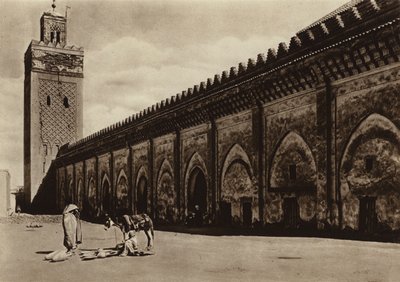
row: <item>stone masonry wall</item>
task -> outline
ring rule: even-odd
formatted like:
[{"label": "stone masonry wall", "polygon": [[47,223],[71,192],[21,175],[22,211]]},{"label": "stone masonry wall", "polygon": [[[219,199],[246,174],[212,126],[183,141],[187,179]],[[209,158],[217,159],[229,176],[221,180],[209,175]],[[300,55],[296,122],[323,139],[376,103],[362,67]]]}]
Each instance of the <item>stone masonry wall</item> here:
[{"label": "stone masonry wall", "polygon": [[[400,229],[400,159],[399,155],[400,145],[400,114],[398,110],[400,106],[400,66],[397,66],[365,74],[356,79],[351,79],[338,84],[334,90],[337,97],[337,117],[338,129],[337,136],[338,156],[340,160],[340,190],[343,212],[343,228],[359,229],[359,201],[362,197],[371,196],[376,198],[376,205],[377,221],[381,224],[381,228]],[[374,166],[370,171],[366,166],[366,157],[373,158]]]}]

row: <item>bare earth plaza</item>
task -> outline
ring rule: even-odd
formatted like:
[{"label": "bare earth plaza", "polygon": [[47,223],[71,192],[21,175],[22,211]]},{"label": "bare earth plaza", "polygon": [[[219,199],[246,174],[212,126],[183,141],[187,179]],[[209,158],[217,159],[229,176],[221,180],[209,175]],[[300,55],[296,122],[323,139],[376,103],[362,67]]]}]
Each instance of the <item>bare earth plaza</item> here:
[{"label": "bare earth plaza", "polygon": [[[86,60],[89,51],[68,41],[76,31],[70,25],[69,7],[62,11],[54,0],[51,8],[36,17],[40,36],[30,41],[23,58],[23,187],[15,193],[16,208],[11,212],[9,197],[10,172],[2,171],[8,199],[1,202],[7,216],[0,218],[0,281],[110,281],[114,280],[175,281],[400,281],[400,131],[400,2],[396,0],[352,0],[337,7],[322,17],[308,19],[308,23],[276,47],[266,45],[265,52],[209,78],[179,93],[136,110],[122,120],[84,136],[84,119],[90,112],[85,100]],[[104,82],[102,88],[130,85],[122,79]],[[149,78],[151,71],[147,69],[139,78],[132,79],[134,86]],[[118,93],[113,93],[108,108],[119,107]],[[123,4],[141,7],[144,1]],[[226,51],[236,53],[231,45]]]}]

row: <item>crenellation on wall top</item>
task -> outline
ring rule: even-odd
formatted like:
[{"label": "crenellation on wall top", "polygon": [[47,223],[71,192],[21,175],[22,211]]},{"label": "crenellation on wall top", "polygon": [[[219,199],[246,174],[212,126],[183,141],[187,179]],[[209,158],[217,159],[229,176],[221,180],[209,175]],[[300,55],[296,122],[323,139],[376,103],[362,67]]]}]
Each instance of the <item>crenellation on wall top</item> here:
[{"label": "crenellation on wall top", "polygon": [[247,65],[244,63],[242,62],[238,64],[238,73],[239,75],[245,73],[247,69]]},{"label": "crenellation on wall top", "polygon": [[265,55],[261,53],[257,55],[257,59],[256,64],[257,67],[261,67],[265,65],[266,61]]},{"label": "crenellation on wall top", "polygon": [[223,71],[221,77],[221,83],[223,83],[227,82],[227,81],[229,77],[228,71]]},{"label": "crenellation on wall top", "polygon": [[276,56],[277,58],[281,58],[285,57],[288,53],[288,49],[286,43],[282,42],[278,44],[278,50]]},{"label": "crenellation on wall top", "polygon": [[221,83],[221,76],[219,74],[215,74],[214,76],[213,85],[214,86],[220,85]]},{"label": "crenellation on wall top", "polygon": [[253,58],[249,58],[248,61],[247,66],[247,70],[251,70],[254,69],[254,68],[256,64],[254,59]]},{"label": "crenellation on wall top", "polygon": [[[129,124],[141,120],[151,113],[155,113],[170,105],[175,105],[196,94],[214,91],[215,86],[223,85],[254,74],[268,75],[274,72],[278,71],[287,66],[318,54],[336,46],[355,39],[367,33],[366,25],[360,25],[361,22],[368,20],[384,13],[391,13],[400,6],[400,2],[396,0],[358,0],[347,4],[296,33],[290,40],[289,47],[283,42],[278,45],[277,52],[274,48],[269,48],[266,55],[258,53],[256,61],[252,58],[248,59],[247,65],[244,63],[239,63],[237,68],[233,67],[229,71],[224,71],[220,74],[215,74],[214,79],[208,78],[206,82],[202,82],[194,87],[173,96],[137,113],[130,118],[122,122],[108,127],[103,131],[98,132],[101,135],[107,133],[123,125]],[[336,36],[334,42],[325,43],[330,37]],[[70,48],[74,51],[74,46],[65,46],[64,49]],[[279,89],[286,89],[284,85],[279,85]],[[38,42],[38,45],[45,47],[43,42]],[[346,34],[346,30],[351,30],[351,32]],[[313,49],[314,44],[319,47]],[[72,143],[77,144],[82,140]]]},{"label": "crenellation on wall top", "polygon": [[277,54],[274,48],[269,48],[267,52],[267,57],[266,62],[270,64],[271,63],[275,62],[277,58]]}]

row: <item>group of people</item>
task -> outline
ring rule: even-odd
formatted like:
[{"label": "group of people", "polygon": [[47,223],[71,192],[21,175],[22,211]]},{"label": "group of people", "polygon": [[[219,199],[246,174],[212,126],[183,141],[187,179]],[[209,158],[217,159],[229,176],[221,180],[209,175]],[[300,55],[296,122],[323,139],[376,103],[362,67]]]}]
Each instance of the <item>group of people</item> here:
[{"label": "group of people", "polygon": [[[72,204],[68,204],[65,208],[63,212],[62,224],[64,232],[64,239],[63,244],[67,250],[67,255],[69,256],[73,254],[78,245],[82,243],[82,232],[80,218],[80,213],[79,209],[76,205]],[[138,246],[137,236],[136,234],[139,229],[139,223],[133,222],[131,228],[126,228],[123,233],[124,235],[124,246],[119,256],[126,256],[130,254],[135,255],[139,255]]]}]

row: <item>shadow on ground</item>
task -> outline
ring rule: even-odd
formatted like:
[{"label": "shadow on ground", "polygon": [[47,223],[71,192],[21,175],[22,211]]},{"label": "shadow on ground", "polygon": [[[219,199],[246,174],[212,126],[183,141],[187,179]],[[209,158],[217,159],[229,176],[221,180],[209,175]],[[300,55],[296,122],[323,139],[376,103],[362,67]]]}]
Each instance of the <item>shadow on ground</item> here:
[{"label": "shadow on ground", "polygon": [[173,232],[191,234],[215,236],[233,236],[237,235],[246,236],[263,236],[286,237],[314,237],[349,240],[385,242],[400,243],[400,232],[388,232],[384,234],[371,234],[350,230],[336,230],[290,229],[276,228],[272,227],[260,228],[253,228],[221,227],[212,226],[196,227],[192,227],[176,225],[176,226],[159,225],[155,228],[156,230]]}]

